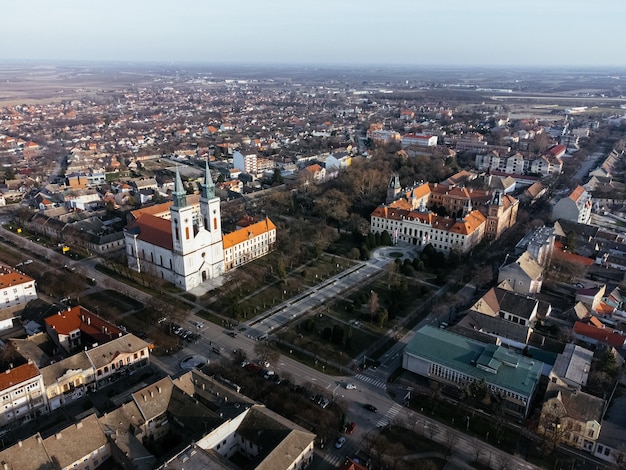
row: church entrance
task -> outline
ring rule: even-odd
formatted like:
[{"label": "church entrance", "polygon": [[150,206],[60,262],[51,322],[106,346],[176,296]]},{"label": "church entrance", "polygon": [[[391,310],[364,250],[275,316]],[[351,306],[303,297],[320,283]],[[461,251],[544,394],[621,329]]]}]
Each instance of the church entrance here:
[{"label": "church entrance", "polygon": [[201,275],[202,277],[202,282],[206,281],[208,276],[207,275],[207,271],[205,270],[203,270]]}]

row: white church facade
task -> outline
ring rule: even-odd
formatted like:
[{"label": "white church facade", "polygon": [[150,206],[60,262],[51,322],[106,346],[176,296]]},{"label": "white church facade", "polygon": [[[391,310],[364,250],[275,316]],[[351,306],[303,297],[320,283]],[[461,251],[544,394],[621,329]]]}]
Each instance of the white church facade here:
[{"label": "white church facade", "polygon": [[275,248],[276,240],[276,226],[268,219],[226,235],[222,234],[221,224],[220,199],[215,196],[214,187],[207,164],[205,170],[205,177],[200,196],[187,196],[177,169],[172,202],[134,211],[132,215],[135,219],[124,229],[127,261],[130,268],[138,272],[148,273],[166,280],[187,291],[202,284],[205,280],[217,278],[229,270],[265,255]]}]

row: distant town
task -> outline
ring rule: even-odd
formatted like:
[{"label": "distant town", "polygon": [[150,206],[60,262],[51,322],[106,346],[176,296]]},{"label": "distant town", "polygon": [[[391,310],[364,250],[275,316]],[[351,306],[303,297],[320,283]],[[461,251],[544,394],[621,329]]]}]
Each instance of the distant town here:
[{"label": "distant town", "polygon": [[619,71],[450,70],[325,68],[93,64],[33,65],[0,63],[0,282],[4,299],[0,314],[1,463],[7,469],[385,469],[573,469],[626,468],[625,432],[626,270],[626,96]]}]

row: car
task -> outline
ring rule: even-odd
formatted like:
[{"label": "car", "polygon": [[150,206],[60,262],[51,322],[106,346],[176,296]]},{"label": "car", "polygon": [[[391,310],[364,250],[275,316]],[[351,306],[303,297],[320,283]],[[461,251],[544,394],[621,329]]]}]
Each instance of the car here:
[{"label": "car", "polygon": [[230,336],[234,338],[237,336],[237,333],[233,331],[229,331],[227,334],[229,335],[227,336]]},{"label": "car", "polygon": [[343,437],[339,437],[335,444],[335,448],[339,449],[345,444],[346,440],[346,438],[342,436]]},{"label": "car", "polygon": [[349,383],[345,385],[345,388],[349,390],[354,390],[358,387],[352,383]]},{"label": "car", "polygon": [[347,427],[346,433],[347,432],[348,434],[352,434],[354,431],[356,427],[356,423],[355,422],[351,422]]},{"label": "car", "polygon": [[364,404],[364,408],[372,412],[377,412],[377,408],[373,405],[369,404]]}]

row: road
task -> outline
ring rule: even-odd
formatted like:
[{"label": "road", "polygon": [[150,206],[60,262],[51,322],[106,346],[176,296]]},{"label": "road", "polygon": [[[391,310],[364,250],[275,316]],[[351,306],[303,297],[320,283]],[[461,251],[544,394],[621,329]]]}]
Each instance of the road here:
[{"label": "road", "polygon": [[[324,449],[316,449],[318,456],[311,468],[318,469],[336,468],[347,455],[352,455],[359,449],[367,448],[367,440],[386,425],[402,424],[411,429],[422,429],[427,437],[445,445],[452,446],[452,459],[461,462],[473,462],[477,459],[476,449],[482,450],[478,456],[485,465],[492,468],[501,468],[506,461],[520,469],[532,469],[536,467],[462,433],[405,408],[387,395],[387,378],[400,364],[403,347],[422,324],[437,321],[429,316],[413,330],[409,332],[383,356],[381,366],[375,371],[370,370],[351,376],[331,376],[309,367],[286,355],[282,355],[270,368],[280,375],[290,375],[296,382],[311,384],[322,390],[329,398],[339,403],[346,411],[348,419],[356,423],[355,431],[347,437],[347,443],[340,449],[336,449],[332,443],[327,443]],[[326,280],[321,284],[277,306],[273,316],[250,321],[248,335],[242,334],[232,337],[227,334],[228,330],[190,314],[184,327],[200,334],[200,340],[187,346],[176,354],[160,357],[151,356],[151,361],[171,376],[176,377],[185,371],[183,360],[191,355],[213,361],[233,358],[235,350],[242,350],[251,358],[255,357],[254,349],[259,335],[273,331],[283,324],[343,292],[357,283],[362,283],[379,271],[390,261],[386,257],[379,256],[353,267]],[[49,259],[61,267],[65,264],[80,268],[82,273],[95,279],[100,286],[106,285],[142,302],[147,302],[151,296],[105,275],[95,269],[96,258],[67,263],[69,258],[3,229],[1,234],[27,253],[36,253]],[[378,409],[376,413],[367,410],[363,404],[371,404]],[[356,384],[356,389],[350,391],[344,386],[348,383]],[[203,322],[202,328],[196,328],[194,322]]]}]

